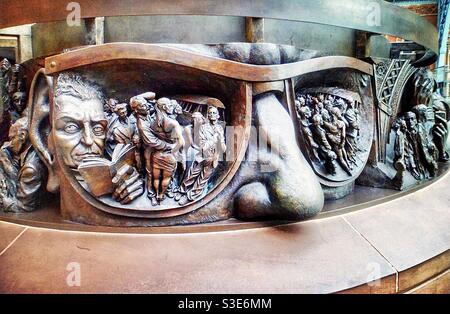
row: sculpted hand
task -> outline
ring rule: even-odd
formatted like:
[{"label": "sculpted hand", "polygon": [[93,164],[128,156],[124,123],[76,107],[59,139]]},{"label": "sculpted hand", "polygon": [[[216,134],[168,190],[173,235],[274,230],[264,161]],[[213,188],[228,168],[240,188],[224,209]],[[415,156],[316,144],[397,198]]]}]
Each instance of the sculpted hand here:
[{"label": "sculpted hand", "polygon": [[135,168],[126,164],[120,168],[115,176],[112,181],[114,188],[113,199],[123,204],[127,204],[143,194],[144,190],[143,180]]},{"label": "sculpted hand", "polygon": [[0,181],[0,205],[3,205],[3,200],[7,198],[8,197],[8,193],[6,181],[4,179]]},{"label": "sculpted hand", "polygon": [[11,67],[11,65],[7,59],[6,58],[0,61],[0,70],[1,74],[6,74],[4,73],[8,72]]},{"label": "sculpted hand", "polygon": [[5,212],[17,212],[17,209],[15,205],[15,199],[11,197],[9,192],[8,189],[8,185],[7,183],[4,179],[0,181],[0,205]]}]

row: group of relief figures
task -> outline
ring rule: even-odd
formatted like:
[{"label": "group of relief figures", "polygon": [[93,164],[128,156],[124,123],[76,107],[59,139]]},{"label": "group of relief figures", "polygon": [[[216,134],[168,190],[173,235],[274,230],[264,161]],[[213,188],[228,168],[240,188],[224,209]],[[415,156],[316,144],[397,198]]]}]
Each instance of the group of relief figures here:
[{"label": "group of relief figures", "polygon": [[[51,136],[64,164],[73,171],[76,178],[83,180],[77,173],[84,160],[93,158],[112,159],[116,147],[131,146],[134,152],[133,165],[125,164],[117,172],[111,180],[114,187],[111,198],[121,204],[128,204],[140,197],[146,190],[152,206],[158,206],[167,198],[173,198],[175,202],[182,206],[199,199],[207,192],[209,183],[217,168],[222,155],[226,148],[223,123],[217,104],[217,99],[210,104],[206,102],[195,105],[164,97],[156,99],[156,93],[148,92],[132,97],[126,104],[113,99],[107,99],[100,87],[74,72],[58,75],[54,91],[54,128],[47,136]],[[35,150],[30,139],[28,110],[24,110],[22,116],[15,120],[11,119],[6,132],[8,137],[0,149],[0,208],[7,212],[33,211],[39,206],[49,175],[46,167]],[[4,80],[0,88],[7,91],[11,80]],[[4,100],[7,97],[1,97],[3,108],[9,108]],[[183,115],[183,124],[177,120],[178,115]]]},{"label": "group of relief figures", "polygon": [[22,67],[18,64],[11,64],[7,58],[0,61],[0,141],[1,145],[0,152],[0,207],[5,211],[10,211],[14,212],[23,211],[31,211],[35,209],[38,204],[39,196],[42,191],[47,170],[34,150],[29,139],[28,112],[26,108],[27,104],[27,96],[25,84],[25,79]]},{"label": "group of relief figures", "polygon": [[446,144],[448,133],[448,127],[447,122],[449,117],[450,109],[448,105],[436,90],[436,83],[430,71],[423,69],[417,72],[414,79],[414,85],[415,91],[414,103],[410,110],[398,115],[392,126],[392,131],[395,135],[393,162],[393,166],[397,172],[393,182],[401,188],[406,170],[410,173],[414,179],[419,181],[435,176],[438,169],[438,161],[445,162],[449,160]]},{"label": "group of relief figures", "polygon": [[356,101],[352,101],[333,95],[322,93],[316,93],[314,94],[297,94],[295,103],[296,107],[297,116],[300,122],[300,126],[307,152],[311,161],[323,164],[327,173],[331,175],[336,175],[337,163],[344,172],[351,176],[355,165],[357,164],[357,153],[361,150],[358,146],[358,142],[360,135],[360,127],[361,119],[359,109],[360,104]]},{"label": "group of relief figures", "polygon": [[[112,160],[117,147],[130,146],[134,148],[133,164],[119,169],[113,179],[114,189],[110,197],[119,204],[128,204],[141,197],[145,192],[152,206],[177,204],[183,206],[199,199],[210,189],[215,174],[226,147],[224,131],[225,119],[220,120],[220,111],[225,107],[217,105],[218,100],[204,96],[182,96],[157,98],[155,93],[147,92],[130,98],[124,103],[111,98],[106,98],[99,87],[77,74],[62,73],[58,76],[55,87],[53,116],[55,129],[49,133],[66,166],[76,172],[85,159],[96,157]],[[19,66],[11,66],[7,60],[2,60],[0,70],[0,103],[2,112],[1,127],[7,129],[0,134],[9,136],[2,141],[0,151],[0,208],[5,211],[19,212],[36,210],[47,179],[47,167],[43,164],[30,141],[25,89]],[[418,71],[415,79],[414,103],[396,117],[392,130],[394,140],[392,165],[397,172],[393,180],[401,186],[407,170],[416,181],[435,176],[438,168],[438,161],[448,161],[449,157],[446,148],[450,110],[448,105],[436,91],[436,83],[429,71]],[[350,176],[358,161],[358,153],[364,150],[360,147],[361,133],[361,120],[360,103],[352,99],[320,92],[297,93],[295,104],[304,144],[311,161],[323,165],[329,175],[335,175],[338,165],[341,171]],[[172,201],[164,203],[169,197]],[[202,100],[195,104],[195,99]]]},{"label": "group of relief figures", "polygon": [[27,98],[24,74],[22,67],[18,64],[11,64],[8,59],[4,58],[3,60],[0,60],[0,141],[3,142],[7,139],[8,130],[11,125],[21,117],[26,115],[26,110]]},{"label": "group of relief figures", "polygon": [[[120,103],[114,99],[109,99],[105,104],[105,111],[108,121],[106,137],[106,153],[110,158],[117,144],[133,144],[135,148],[135,166],[138,172],[146,178],[147,195],[151,202],[152,206],[158,206],[166,197],[172,198],[181,206],[196,200],[201,197],[206,190],[209,182],[217,167],[220,159],[226,148],[224,130],[221,124],[219,109],[215,106],[206,104],[206,118],[201,111],[188,112],[177,100],[164,97],[156,100],[156,94],[152,92],[147,92],[130,98],[129,103]],[[190,118],[188,125],[181,125],[176,117],[187,114]],[[141,194],[139,182],[136,188],[136,195]],[[124,204],[117,193],[112,197]],[[185,108],[191,108],[187,102]]]}]

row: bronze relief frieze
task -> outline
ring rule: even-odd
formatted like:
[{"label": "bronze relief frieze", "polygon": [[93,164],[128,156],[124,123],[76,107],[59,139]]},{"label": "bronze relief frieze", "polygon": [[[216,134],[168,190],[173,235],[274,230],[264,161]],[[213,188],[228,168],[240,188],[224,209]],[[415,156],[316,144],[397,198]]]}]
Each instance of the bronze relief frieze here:
[{"label": "bronze relief frieze", "polygon": [[[446,149],[448,107],[444,101],[432,93],[434,87],[423,73],[414,79],[414,98],[407,101],[398,94],[392,103],[386,98],[382,106],[377,97],[379,84],[373,84],[372,77],[375,66],[357,59],[345,57],[322,57],[318,52],[271,44],[161,45],[115,43],[77,49],[46,58],[44,67],[36,72],[28,93],[28,107],[20,112],[24,99],[19,74],[14,82],[11,67],[5,61],[3,74],[2,105],[19,112],[3,116],[9,121],[8,138],[3,145],[0,171],[3,210],[20,212],[39,209],[39,198],[60,198],[60,213],[64,219],[81,223],[110,226],[162,226],[210,222],[232,218],[247,220],[272,219],[305,219],[316,215],[323,207],[324,199],[339,198],[351,193],[354,186],[367,173],[376,178],[371,168],[381,146],[385,149],[386,162],[392,169],[386,181],[399,182],[409,175],[422,180],[434,176],[439,162],[449,159]],[[405,77],[400,84],[406,85],[411,69],[403,67]],[[388,106],[396,106],[386,113],[388,118],[379,119]],[[402,105],[408,101],[415,104],[409,108]],[[16,86],[14,93],[4,87]]]},{"label": "bronze relief frieze", "polygon": [[300,148],[318,177],[324,189],[327,199],[341,198],[352,191],[355,182],[367,163],[371,149],[375,125],[374,116],[374,108],[370,77],[366,74],[348,69],[322,71],[302,76],[296,80],[295,93],[295,111],[292,115],[297,125]]},{"label": "bronze relief frieze", "polygon": [[358,179],[359,184],[370,186],[403,190],[421,183],[437,176],[440,164],[448,161],[448,135],[449,105],[437,91],[437,84],[431,72],[427,69],[413,67],[408,61],[400,60],[374,59],[376,83],[376,110],[377,120],[376,131],[377,137],[369,161],[362,174]]},{"label": "bronze relief frieze", "polygon": [[[250,121],[247,112],[251,106],[246,85],[241,83],[223,84],[222,90],[209,97],[211,89],[201,80],[192,81],[196,74],[184,73],[182,81],[163,77],[171,72],[180,75],[181,70],[167,69],[165,65],[149,65],[144,62],[140,66],[141,70],[150,73],[138,83],[142,92],[134,93],[136,87],[127,84],[127,79],[136,69],[125,64],[103,64],[55,74],[50,80],[43,72],[35,78],[35,85],[40,81],[49,83],[49,101],[42,104],[36,103],[32,113],[33,135],[42,157],[54,156],[47,161],[56,180],[65,177],[57,183],[64,204],[66,197],[76,196],[87,208],[93,208],[115,215],[139,218],[164,218],[181,215],[195,210],[223,189],[239,166],[237,156],[241,159],[246,146],[245,132],[249,131]],[[52,117],[49,140],[47,145],[39,127],[48,117]],[[236,133],[229,143],[225,143],[226,127],[233,123],[237,126],[228,130]],[[72,214],[78,204],[64,207]],[[232,152],[227,157],[227,150]],[[232,114],[230,106],[235,109]],[[41,111],[47,105],[47,110]]]}]

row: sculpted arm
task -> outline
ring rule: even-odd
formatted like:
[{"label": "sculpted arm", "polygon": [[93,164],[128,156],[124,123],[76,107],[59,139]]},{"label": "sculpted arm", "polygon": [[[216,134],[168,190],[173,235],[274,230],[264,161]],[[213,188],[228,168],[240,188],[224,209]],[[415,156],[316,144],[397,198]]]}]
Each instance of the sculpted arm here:
[{"label": "sculpted arm", "polygon": [[143,121],[142,119],[138,118],[137,125],[137,127],[139,131],[139,135],[142,142],[145,147],[149,147],[154,148],[157,150],[164,150],[171,149],[172,145],[158,138],[151,130],[148,121]]},{"label": "sculpted arm", "polygon": [[172,133],[176,139],[177,140],[177,144],[176,145],[173,149],[173,152],[176,152],[181,149],[185,146],[185,140],[183,136],[182,128],[181,127],[178,123],[174,123],[172,131]]},{"label": "sculpted arm", "polygon": [[208,155],[208,151],[216,144],[214,142],[208,135],[203,125],[200,129],[199,134],[200,144],[201,150],[203,155],[206,156]]},{"label": "sculpted arm", "polygon": [[224,152],[226,151],[226,147],[224,135],[224,130],[221,128],[220,127],[219,134],[219,143],[218,147],[220,152]]},{"label": "sculpted arm", "polygon": [[147,93],[140,94],[135,96],[130,99],[130,104],[131,104],[137,101],[142,101],[146,102],[147,100],[151,100],[155,99],[156,95],[154,92],[145,92]]}]

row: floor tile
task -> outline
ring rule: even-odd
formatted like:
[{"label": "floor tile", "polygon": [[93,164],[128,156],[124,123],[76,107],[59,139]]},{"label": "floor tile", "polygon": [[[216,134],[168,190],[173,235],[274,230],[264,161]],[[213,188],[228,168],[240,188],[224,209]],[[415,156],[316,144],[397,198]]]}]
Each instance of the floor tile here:
[{"label": "floor tile", "polygon": [[[287,225],[238,231],[180,234],[150,234],[144,235],[92,233],[30,228],[0,259],[0,292],[64,292],[68,293],[111,292],[212,293],[329,293],[361,285],[372,279],[394,276],[395,272],[376,251],[340,217]],[[71,287],[66,283],[76,283],[74,275],[79,264],[81,285]],[[395,285],[383,288],[395,293]]]},{"label": "floor tile", "polygon": [[4,251],[7,246],[11,244],[11,243],[25,228],[25,227],[18,225],[0,221],[0,253]]},{"label": "floor tile", "polygon": [[[400,273],[427,261],[449,250],[450,246],[450,195],[448,191],[450,184],[450,175],[448,174],[437,182],[425,188],[395,200],[342,216],[386,258]],[[417,272],[417,281],[425,280],[423,272]],[[450,260],[444,258],[439,264],[443,266],[446,261],[450,264]]]}]

